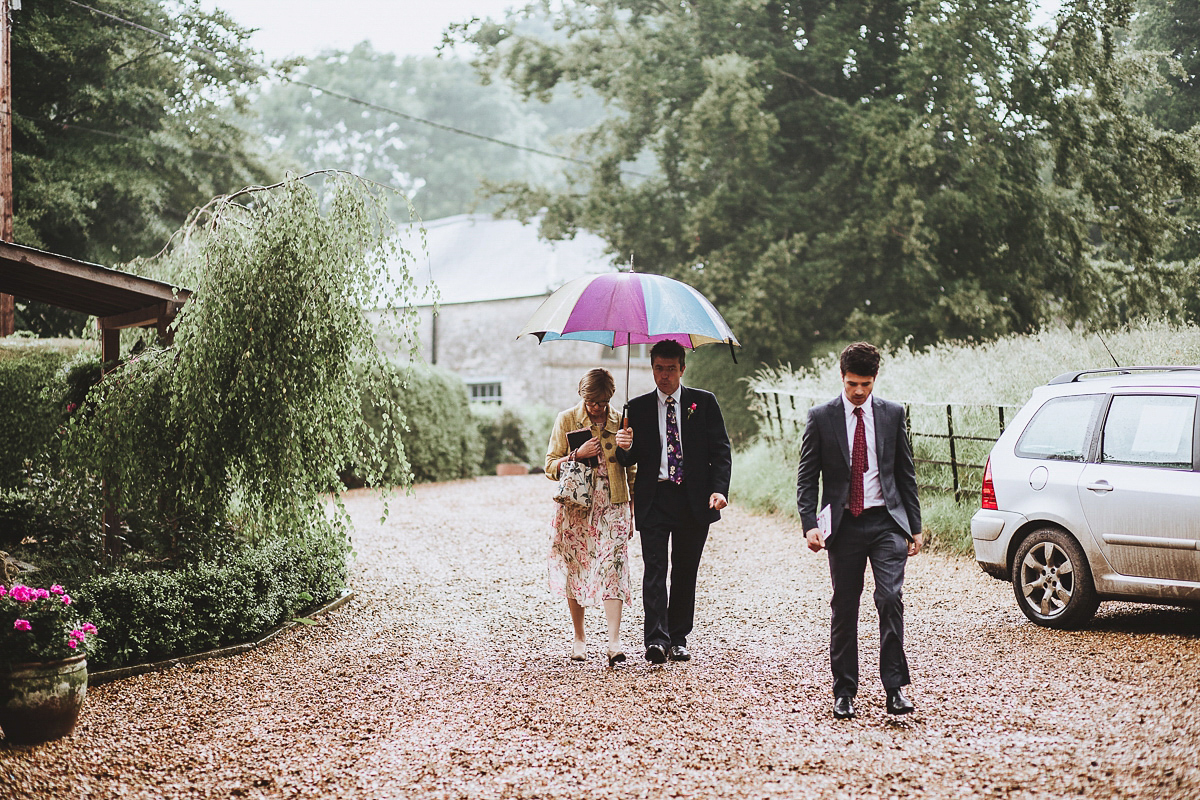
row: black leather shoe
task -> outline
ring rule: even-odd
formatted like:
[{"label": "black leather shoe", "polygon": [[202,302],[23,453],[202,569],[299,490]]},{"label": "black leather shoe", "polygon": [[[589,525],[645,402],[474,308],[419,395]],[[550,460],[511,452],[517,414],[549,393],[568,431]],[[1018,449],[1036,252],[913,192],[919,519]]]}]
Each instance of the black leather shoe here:
[{"label": "black leather shoe", "polygon": [[690,660],[690,654],[686,647],[681,645],[671,646],[668,652],[668,658],[672,661],[678,661],[682,662]]},{"label": "black leather shoe", "polygon": [[834,717],[838,719],[851,719],[857,716],[852,697],[848,696],[840,696],[835,699],[833,710]]},{"label": "black leather shoe", "polygon": [[911,713],[915,710],[915,706],[906,697],[900,688],[887,690],[887,713],[895,715],[899,715]]},{"label": "black leather shoe", "polygon": [[654,644],[647,647],[645,655],[646,660],[655,664],[663,664],[667,659],[666,652],[662,645]]}]

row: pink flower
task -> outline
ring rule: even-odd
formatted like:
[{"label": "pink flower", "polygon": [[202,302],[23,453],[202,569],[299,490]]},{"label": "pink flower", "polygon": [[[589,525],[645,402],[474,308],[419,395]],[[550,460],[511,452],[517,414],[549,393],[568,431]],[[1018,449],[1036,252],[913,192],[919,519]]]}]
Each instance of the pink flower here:
[{"label": "pink flower", "polygon": [[63,587],[57,584],[55,584],[50,587],[50,592],[57,595],[61,595],[65,593]]},{"label": "pink flower", "polygon": [[69,636],[81,640],[85,639],[85,634],[82,630],[76,629],[70,632]]},{"label": "pink flower", "polygon": [[33,594],[34,598],[39,600],[48,598],[50,595],[49,591],[43,588],[38,588],[33,590]]},{"label": "pink flower", "polygon": [[16,619],[14,623],[14,630],[21,631],[31,631],[31,624],[28,620],[22,619]]},{"label": "pink flower", "polygon": [[95,634],[98,630],[96,626],[91,623],[85,623],[82,629],[85,633],[90,634]]},{"label": "pink flower", "polygon": [[0,597],[2,597],[6,596],[7,592],[7,591],[3,585],[0,585]]},{"label": "pink flower", "polygon": [[15,601],[21,603],[26,603],[31,602],[34,598],[33,593],[28,587],[18,584],[12,587],[9,593],[10,597]]},{"label": "pink flower", "polygon": [[72,402],[67,404],[66,409],[67,413],[73,413],[76,409],[78,407],[77,404]]},{"label": "pink flower", "polygon": [[64,605],[70,605],[72,602],[71,598],[67,595],[63,594],[61,599]]},{"label": "pink flower", "polygon": [[68,641],[68,646],[72,649],[76,649],[78,645],[76,641],[72,639]]}]

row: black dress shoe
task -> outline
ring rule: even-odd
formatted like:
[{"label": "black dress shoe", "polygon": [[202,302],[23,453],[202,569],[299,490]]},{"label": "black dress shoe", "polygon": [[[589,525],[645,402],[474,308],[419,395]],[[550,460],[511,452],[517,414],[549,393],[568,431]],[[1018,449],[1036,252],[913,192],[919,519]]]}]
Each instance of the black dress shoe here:
[{"label": "black dress shoe", "polygon": [[847,696],[840,696],[835,699],[833,710],[834,717],[838,719],[849,719],[857,716],[853,701],[853,697]]},{"label": "black dress shoe", "polygon": [[647,647],[645,655],[646,660],[655,664],[663,664],[667,659],[666,652],[662,645],[654,644]]},{"label": "black dress shoe", "polygon": [[671,646],[668,652],[668,658],[672,661],[690,661],[690,654],[686,647],[681,645]]},{"label": "black dress shoe", "polygon": [[887,690],[887,713],[895,715],[899,715],[911,713],[915,710],[915,706],[906,697],[900,688]]}]

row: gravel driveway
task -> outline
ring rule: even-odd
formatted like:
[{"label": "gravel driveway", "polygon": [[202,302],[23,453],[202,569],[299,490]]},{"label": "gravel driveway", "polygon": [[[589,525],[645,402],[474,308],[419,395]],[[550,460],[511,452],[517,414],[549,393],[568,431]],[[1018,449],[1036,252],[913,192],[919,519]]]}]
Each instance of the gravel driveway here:
[{"label": "gravel driveway", "polygon": [[[379,525],[382,500],[369,492],[350,492],[347,502],[358,526],[354,600],[314,627],[291,631],[260,650],[92,688],[75,735],[34,749],[0,745],[0,798],[213,797],[460,798],[803,797],[1101,797],[1196,798],[1200,792],[1200,612],[1107,603],[1088,631],[1049,632],[1024,621],[1005,585],[984,576],[971,561],[925,553],[910,562],[906,591],[908,648],[917,714],[896,720],[885,714],[877,673],[876,616],[865,591],[859,720],[833,721],[827,656],[829,584],[825,559],[804,549],[794,524],[730,509],[711,533],[701,571],[691,663],[652,666],[642,661],[640,595],[623,628],[630,662],[611,672],[602,656],[603,614],[589,611],[589,659],[581,665],[567,659],[571,634],[566,604],[547,595],[544,565],[552,483],[539,475],[426,485],[392,499],[389,519]],[[640,586],[641,560],[634,540],[634,583]]]}]

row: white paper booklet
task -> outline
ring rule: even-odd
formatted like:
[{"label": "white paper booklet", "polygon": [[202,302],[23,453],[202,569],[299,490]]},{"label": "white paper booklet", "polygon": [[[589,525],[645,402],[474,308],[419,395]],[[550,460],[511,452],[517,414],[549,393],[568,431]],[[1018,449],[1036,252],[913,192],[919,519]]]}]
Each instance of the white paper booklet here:
[{"label": "white paper booklet", "polygon": [[827,505],[817,514],[817,526],[819,530],[820,539],[823,544],[831,531],[831,507]]}]

